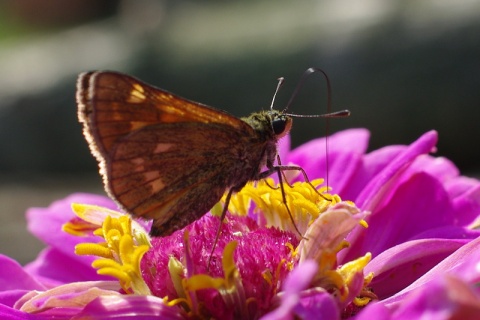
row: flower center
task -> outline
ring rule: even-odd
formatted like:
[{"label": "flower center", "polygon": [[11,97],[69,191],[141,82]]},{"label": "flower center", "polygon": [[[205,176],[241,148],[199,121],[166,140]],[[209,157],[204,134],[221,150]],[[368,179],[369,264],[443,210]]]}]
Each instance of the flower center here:
[{"label": "flower center", "polygon": [[[283,189],[285,192],[286,206],[283,199],[284,195],[279,184],[275,185],[273,179],[269,178],[267,179],[248,183],[242,190],[231,197],[228,209],[230,213],[240,215],[246,215],[253,212],[257,215],[257,222],[268,227],[276,227],[280,229],[297,233],[298,229],[303,236],[312,222],[318,218],[320,214],[324,212],[329,208],[342,201],[338,195],[328,193],[328,187],[322,186],[324,179],[317,179],[310,182],[297,182],[291,185],[287,183],[283,183]],[[252,203],[256,206],[251,211]],[[292,219],[295,223],[297,228],[293,224]],[[224,197],[221,201],[226,201]],[[214,214],[218,214],[217,210]]]}]

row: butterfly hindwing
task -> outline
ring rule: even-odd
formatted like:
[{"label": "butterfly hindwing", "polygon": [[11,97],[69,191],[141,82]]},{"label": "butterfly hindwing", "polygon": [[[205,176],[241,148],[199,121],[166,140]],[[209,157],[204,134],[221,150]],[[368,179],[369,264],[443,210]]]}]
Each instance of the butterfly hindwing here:
[{"label": "butterfly hindwing", "polygon": [[[153,225],[157,227],[156,235],[165,235],[158,230],[167,230],[171,232],[199,218],[219,201],[227,186],[236,185],[240,179],[234,173],[242,171],[242,167],[249,164],[238,160],[238,155],[247,153],[248,144],[238,143],[245,134],[228,126],[199,123],[178,123],[176,124],[164,124],[146,127],[121,139],[112,150],[112,161],[107,162],[108,190],[127,211],[137,216],[155,220]],[[214,145],[207,141],[215,141]]]}]

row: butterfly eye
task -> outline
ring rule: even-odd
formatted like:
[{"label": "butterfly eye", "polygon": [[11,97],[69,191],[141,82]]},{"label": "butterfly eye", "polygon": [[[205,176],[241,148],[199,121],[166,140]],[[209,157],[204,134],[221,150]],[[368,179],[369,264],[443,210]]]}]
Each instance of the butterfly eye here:
[{"label": "butterfly eye", "polygon": [[272,122],[272,126],[274,133],[277,137],[277,138],[281,138],[287,134],[288,134],[291,128],[292,123],[292,119],[290,117],[286,116],[279,116],[281,117],[274,118]]}]

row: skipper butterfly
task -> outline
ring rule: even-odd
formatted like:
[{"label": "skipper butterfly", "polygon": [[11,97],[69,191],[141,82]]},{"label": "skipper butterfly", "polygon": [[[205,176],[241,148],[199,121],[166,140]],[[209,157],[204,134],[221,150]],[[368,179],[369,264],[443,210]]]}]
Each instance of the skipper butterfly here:
[{"label": "skipper butterfly", "polygon": [[[255,113],[245,118],[237,118],[225,112],[180,97],[164,90],[156,88],[128,75],[107,71],[80,73],[77,85],[78,116],[91,151],[98,161],[106,191],[124,210],[136,217],[153,220],[151,236],[166,236],[198,219],[211,209],[221,198],[224,193],[228,191],[222,215],[223,221],[232,193],[241,190],[247,182],[262,179],[276,172],[281,182],[283,170],[300,170],[305,174],[300,167],[275,164],[277,157],[277,141],[289,133],[292,123],[292,114],[272,109]],[[346,110],[318,117],[345,117],[350,113]]]}]

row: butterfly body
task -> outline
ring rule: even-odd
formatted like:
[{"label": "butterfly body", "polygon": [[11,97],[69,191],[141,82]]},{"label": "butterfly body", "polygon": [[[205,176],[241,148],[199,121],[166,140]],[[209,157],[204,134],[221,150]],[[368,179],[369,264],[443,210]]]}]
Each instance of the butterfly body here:
[{"label": "butterfly body", "polygon": [[249,117],[240,119],[221,111],[187,100],[123,74],[105,71],[84,73],[79,76],[77,87],[78,116],[84,127],[84,132],[92,152],[97,159],[107,192],[126,211],[137,217],[154,220],[151,231],[153,236],[166,236],[198,219],[211,209],[221,198],[225,191],[238,192],[249,181],[261,179],[275,171],[276,146],[277,140],[287,134],[291,126],[291,118],[279,111],[271,110],[254,113]]}]

